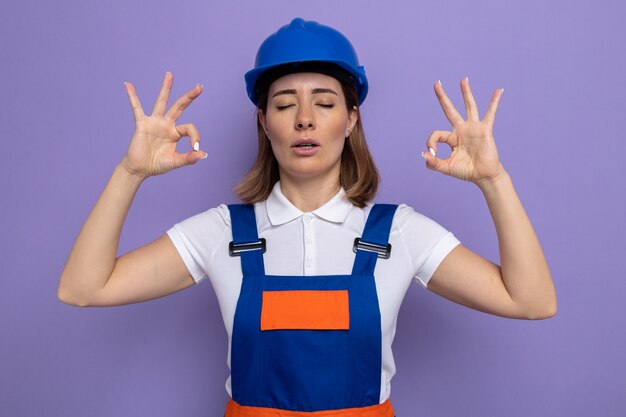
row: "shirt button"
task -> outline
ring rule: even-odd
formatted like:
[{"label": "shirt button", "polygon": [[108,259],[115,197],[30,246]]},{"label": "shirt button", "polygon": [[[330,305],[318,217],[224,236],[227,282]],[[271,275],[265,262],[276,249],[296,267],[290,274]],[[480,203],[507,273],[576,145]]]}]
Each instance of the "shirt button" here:
[{"label": "shirt button", "polygon": [[311,222],[311,218],[308,216],[304,216],[304,220],[306,223],[310,223]]},{"label": "shirt button", "polygon": [[312,266],[312,261],[309,259],[307,259],[306,263],[306,267],[309,268]]}]

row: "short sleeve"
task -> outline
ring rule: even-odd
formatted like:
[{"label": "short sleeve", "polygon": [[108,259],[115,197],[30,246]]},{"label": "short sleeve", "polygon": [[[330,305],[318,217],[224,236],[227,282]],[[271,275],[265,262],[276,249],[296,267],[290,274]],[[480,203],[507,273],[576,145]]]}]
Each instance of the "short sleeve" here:
[{"label": "short sleeve", "polygon": [[195,282],[199,283],[207,277],[207,269],[224,236],[230,229],[230,218],[227,205],[221,205],[190,217],[172,226],[166,233],[170,238]]},{"label": "short sleeve", "polygon": [[454,235],[440,224],[402,203],[398,208],[395,220],[400,230],[401,236],[412,262],[415,282],[426,288],[429,281],[439,265],[452,249],[461,243]]}]

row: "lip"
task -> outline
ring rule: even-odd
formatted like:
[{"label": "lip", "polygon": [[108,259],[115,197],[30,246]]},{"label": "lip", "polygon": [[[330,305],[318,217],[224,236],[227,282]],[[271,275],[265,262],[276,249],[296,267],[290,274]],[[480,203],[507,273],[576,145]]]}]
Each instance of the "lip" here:
[{"label": "lip", "polygon": [[308,145],[308,144],[316,146],[320,146],[320,143],[314,139],[312,138],[300,138],[293,143],[292,148],[296,147],[300,145]]},{"label": "lip", "polygon": [[[300,138],[291,146],[293,153],[297,156],[311,156],[316,154],[319,150],[321,145],[315,139],[309,138]],[[303,147],[298,145],[314,145],[309,147]]]}]

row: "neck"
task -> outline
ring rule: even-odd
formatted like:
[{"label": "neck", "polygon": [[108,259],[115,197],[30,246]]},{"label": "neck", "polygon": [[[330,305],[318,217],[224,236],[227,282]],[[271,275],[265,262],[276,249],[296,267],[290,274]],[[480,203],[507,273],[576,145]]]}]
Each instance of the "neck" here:
[{"label": "neck", "polygon": [[336,195],[340,188],[339,178],[337,177],[324,180],[316,179],[301,179],[295,180],[287,176],[281,176],[281,181],[280,185],[282,194],[296,207],[303,212],[309,212],[315,210],[323,205]]}]

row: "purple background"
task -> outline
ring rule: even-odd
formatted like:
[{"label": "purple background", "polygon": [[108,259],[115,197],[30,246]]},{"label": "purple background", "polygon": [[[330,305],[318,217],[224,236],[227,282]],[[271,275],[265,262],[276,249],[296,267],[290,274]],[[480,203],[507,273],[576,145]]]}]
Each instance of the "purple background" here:
[{"label": "purple background", "polygon": [[[504,87],[494,133],[501,158],[532,221],[550,265],[559,300],[558,316],[545,321],[508,320],[469,310],[412,285],[402,306],[394,348],[398,370],[391,397],[398,416],[626,416],[626,346],[623,261],[625,223],[624,136],[626,54],[623,1],[418,1],[237,1],[79,1],[51,2],[15,0],[1,3],[0,123],[4,155],[1,166],[2,256],[0,291],[0,414],[4,416],[221,416],[227,399],[226,332],[209,282],[152,302],[113,308],[74,308],[56,299],[59,276],[81,226],[127,148],[135,124],[122,82],[133,81],[146,111],[151,110],[166,69],[176,76],[170,103],[198,82],[204,83],[204,91],[178,121],[196,123],[210,157],[196,164],[146,181],[138,192],[122,233],[120,254],[159,237],[173,224],[219,203],[235,201],[232,191],[255,155],[254,109],[245,96],[243,73],[251,68],[258,44],[270,33],[297,15],[336,27],[352,40],[366,69],[372,89],[362,109],[368,139],[384,179],[378,200],[407,203],[455,233],[465,245],[496,263],[499,259],[495,230],[482,194],[475,185],[428,170],[419,154],[431,129],[449,129],[431,86],[440,78],[456,106],[465,114],[458,82],[468,75],[482,116],[494,89]],[[191,148],[184,138],[178,149]]]}]

